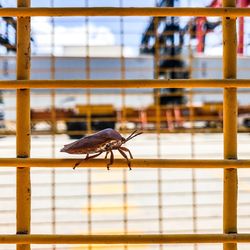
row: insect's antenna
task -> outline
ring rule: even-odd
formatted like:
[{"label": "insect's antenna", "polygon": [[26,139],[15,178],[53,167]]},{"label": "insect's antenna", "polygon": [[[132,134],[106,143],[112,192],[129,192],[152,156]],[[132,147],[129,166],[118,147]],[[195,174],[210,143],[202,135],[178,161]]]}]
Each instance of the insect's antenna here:
[{"label": "insect's antenna", "polygon": [[128,138],[126,138],[125,142],[126,142],[139,135],[143,133],[144,132],[140,132],[136,133],[138,131],[136,130],[134,131],[130,134]]},{"label": "insect's antenna", "polygon": [[131,137],[138,131],[136,130],[132,132],[128,137],[127,139],[126,137],[126,141],[131,139]]}]

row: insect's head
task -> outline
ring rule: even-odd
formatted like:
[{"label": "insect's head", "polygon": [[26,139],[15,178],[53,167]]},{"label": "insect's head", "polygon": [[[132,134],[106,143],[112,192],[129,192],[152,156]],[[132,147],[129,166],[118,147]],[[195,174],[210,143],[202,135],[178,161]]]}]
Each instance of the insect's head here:
[{"label": "insect's head", "polygon": [[124,144],[126,142],[126,138],[122,137],[121,142],[122,140],[122,144]]},{"label": "insect's head", "polygon": [[138,132],[137,134],[137,130],[133,131],[127,138],[123,138],[122,141],[124,139],[124,142],[122,143],[125,143],[135,137],[143,133],[144,132]]}]

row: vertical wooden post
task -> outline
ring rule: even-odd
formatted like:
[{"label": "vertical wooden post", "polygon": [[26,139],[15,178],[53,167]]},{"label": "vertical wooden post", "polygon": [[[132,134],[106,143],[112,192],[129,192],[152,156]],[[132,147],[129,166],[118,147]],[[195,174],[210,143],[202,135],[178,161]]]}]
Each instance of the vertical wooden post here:
[{"label": "vertical wooden post", "polygon": [[[28,158],[30,155],[30,91],[27,89],[18,89],[16,93],[16,152],[17,158]],[[19,167],[16,174],[16,221],[16,228],[17,234],[30,234],[31,202],[30,170],[31,169]],[[17,80],[28,80],[30,77],[30,17],[18,17],[17,22]],[[17,0],[17,7],[30,7],[30,0]],[[22,244],[17,246],[16,249],[21,250],[30,250],[30,244]]]}]

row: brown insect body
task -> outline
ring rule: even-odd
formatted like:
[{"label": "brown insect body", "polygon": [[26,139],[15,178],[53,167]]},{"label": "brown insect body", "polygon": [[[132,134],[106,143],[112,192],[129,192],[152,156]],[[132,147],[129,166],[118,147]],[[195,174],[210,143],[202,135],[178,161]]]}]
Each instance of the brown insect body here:
[{"label": "brown insect body", "polygon": [[61,149],[61,152],[66,152],[70,154],[90,154],[102,152],[107,151],[108,147],[113,147],[114,150],[116,146],[117,148],[125,142],[125,138],[123,138],[117,131],[108,128],[91,135],[87,136],[84,137],[72,143],[66,145],[65,144],[63,149]]},{"label": "brown insect body", "polygon": [[[121,154],[127,161],[129,167],[131,170],[131,164],[125,152],[129,153],[131,159],[133,158],[130,150],[121,146],[129,140],[142,133],[142,132],[137,133],[135,131],[127,138],[122,137],[118,132],[112,129],[108,128],[94,134],[84,137],[72,143],[65,145],[61,150],[61,152],[65,152],[71,154],[86,154],[86,158],[84,160],[86,160],[97,157],[104,152],[106,152],[105,158],[107,158],[108,154],[111,153],[110,162],[106,165],[109,170],[109,166],[113,164],[114,156],[112,150],[118,150]],[[75,164],[74,168],[79,165],[82,161]],[[96,154],[94,155],[88,156],[91,154]]]}]

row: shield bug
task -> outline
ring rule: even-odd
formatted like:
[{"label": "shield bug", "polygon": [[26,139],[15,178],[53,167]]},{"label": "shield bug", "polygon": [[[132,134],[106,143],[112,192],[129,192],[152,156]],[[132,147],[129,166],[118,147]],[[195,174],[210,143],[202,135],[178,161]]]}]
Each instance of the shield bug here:
[{"label": "shield bug", "polygon": [[122,137],[118,132],[110,128],[108,128],[91,135],[86,136],[72,143],[65,145],[59,152],[65,152],[71,154],[86,154],[86,157],[75,164],[74,169],[84,160],[92,159],[100,155],[104,152],[106,152],[105,159],[106,159],[110,153],[110,160],[107,166],[107,170],[113,163],[114,159],[114,155],[112,150],[118,150],[122,156],[126,159],[129,168],[131,171],[131,163],[126,153],[127,151],[131,159],[133,159],[132,154],[129,149],[123,146],[126,142],[139,135],[143,133],[135,131],[130,134],[127,138]]}]

